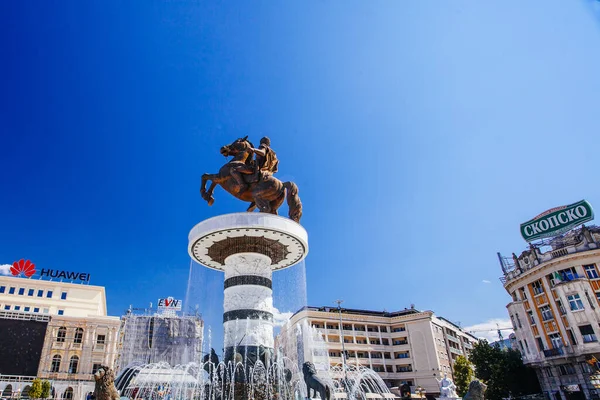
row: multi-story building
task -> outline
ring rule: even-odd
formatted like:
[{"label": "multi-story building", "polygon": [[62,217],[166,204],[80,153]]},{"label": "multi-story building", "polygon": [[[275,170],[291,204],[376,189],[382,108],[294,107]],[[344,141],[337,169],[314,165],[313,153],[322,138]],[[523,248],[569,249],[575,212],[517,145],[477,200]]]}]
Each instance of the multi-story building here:
[{"label": "multi-story building", "polygon": [[386,312],[326,307],[305,307],[292,316],[290,320],[281,330],[276,339],[276,348],[286,355],[298,354],[298,359],[294,360],[300,367],[304,361],[314,362],[319,371],[339,366],[344,362],[342,351],[346,351],[346,364],[352,366],[367,366],[377,372],[388,387],[398,387],[405,383],[413,388],[420,386],[430,394],[440,393],[437,380],[445,374],[452,378],[452,365],[459,355],[468,355],[477,338],[463,331],[456,325],[446,319],[435,316],[432,311],[420,311],[412,308],[394,312]]},{"label": "multi-story building", "polygon": [[118,373],[131,366],[149,363],[165,362],[173,366],[190,362],[201,363],[202,357],[203,321],[199,315],[178,315],[172,312],[148,309],[141,315],[135,315],[131,309],[123,318],[119,338],[119,357],[116,364],[116,369]]},{"label": "multi-story building", "polygon": [[112,366],[116,358],[120,318],[107,316],[105,292],[103,287],[85,284],[22,278],[18,276],[0,276],[0,331],[4,332],[0,351],[0,381],[0,391],[3,397],[13,397],[18,392],[22,395],[27,392],[30,382],[36,377],[49,380],[52,385],[52,398],[81,399],[94,388],[93,372],[101,365]]},{"label": "multi-story building", "polygon": [[600,393],[590,383],[590,376],[598,370],[592,360],[600,358],[600,344],[597,339],[600,332],[600,228],[583,226],[559,236],[539,242],[517,256],[513,253],[512,258],[500,258],[504,274],[501,280],[512,299],[507,307],[514,329],[518,348],[521,352],[525,364],[535,368],[543,391],[552,398],[597,398]]}]

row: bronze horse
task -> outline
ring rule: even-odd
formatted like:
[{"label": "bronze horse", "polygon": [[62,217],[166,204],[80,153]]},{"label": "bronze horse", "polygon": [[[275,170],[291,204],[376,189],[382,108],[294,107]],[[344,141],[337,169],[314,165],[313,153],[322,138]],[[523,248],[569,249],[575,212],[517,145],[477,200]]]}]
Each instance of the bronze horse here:
[{"label": "bronze horse", "polygon": [[[259,171],[255,168],[253,158],[252,145],[245,136],[228,145],[223,146],[219,151],[226,157],[234,157],[220,169],[218,174],[203,174],[200,191],[202,198],[208,202],[209,206],[214,203],[213,191],[217,184],[238,199],[251,203],[247,210],[249,213],[258,207],[261,212],[276,214],[286,197],[289,210],[289,218],[299,223],[302,213],[302,204],[298,195],[298,189],[294,182],[282,182],[269,172]],[[237,172],[242,174],[244,184],[239,184],[231,175],[231,171],[234,167]],[[210,187],[206,190],[206,181],[211,181]]]}]

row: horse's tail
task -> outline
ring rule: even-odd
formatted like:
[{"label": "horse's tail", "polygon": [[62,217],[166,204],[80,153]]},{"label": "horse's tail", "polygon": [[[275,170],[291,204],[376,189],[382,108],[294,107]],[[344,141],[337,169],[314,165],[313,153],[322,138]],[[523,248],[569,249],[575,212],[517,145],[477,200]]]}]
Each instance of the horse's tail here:
[{"label": "horse's tail", "polygon": [[300,219],[302,215],[302,204],[298,195],[298,189],[297,185],[293,182],[284,182],[283,185],[287,192],[287,202],[289,210],[289,218],[299,223]]}]

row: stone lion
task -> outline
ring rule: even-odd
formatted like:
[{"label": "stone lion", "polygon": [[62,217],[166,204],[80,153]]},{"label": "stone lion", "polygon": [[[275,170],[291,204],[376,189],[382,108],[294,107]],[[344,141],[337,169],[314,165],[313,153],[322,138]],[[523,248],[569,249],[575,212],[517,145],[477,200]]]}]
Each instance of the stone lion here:
[{"label": "stone lion", "polygon": [[95,382],[95,386],[94,395],[95,400],[119,400],[120,396],[114,384],[115,376],[114,371],[107,366],[101,366],[94,375]]},{"label": "stone lion", "polygon": [[320,379],[317,375],[316,368],[312,362],[307,361],[303,365],[303,371],[304,379],[307,389],[308,399],[312,398],[311,393],[311,388],[314,392],[314,394],[319,393],[321,400],[330,400],[331,396],[331,391],[328,385]]},{"label": "stone lion", "polygon": [[462,400],[484,400],[484,395],[487,388],[487,385],[477,380],[473,380],[469,385],[468,391]]}]

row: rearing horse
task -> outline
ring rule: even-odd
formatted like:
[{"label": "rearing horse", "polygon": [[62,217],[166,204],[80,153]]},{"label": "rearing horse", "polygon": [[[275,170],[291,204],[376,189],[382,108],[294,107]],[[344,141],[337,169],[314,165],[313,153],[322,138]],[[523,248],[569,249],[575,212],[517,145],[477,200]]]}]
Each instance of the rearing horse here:
[{"label": "rearing horse", "polygon": [[[261,212],[276,214],[286,197],[289,209],[289,218],[299,223],[302,213],[302,204],[298,195],[298,188],[294,182],[282,182],[271,174],[255,170],[253,160],[252,144],[248,141],[246,137],[235,140],[232,144],[223,146],[219,151],[226,157],[234,157],[220,169],[218,174],[203,174],[200,191],[202,198],[208,202],[209,206],[214,203],[213,191],[217,184],[236,198],[251,203],[247,210],[251,213],[257,206]],[[240,184],[231,176],[231,172],[234,167],[236,172],[241,173],[245,184]],[[206,181],[211,181],[210,187],[206,190]]]}]

